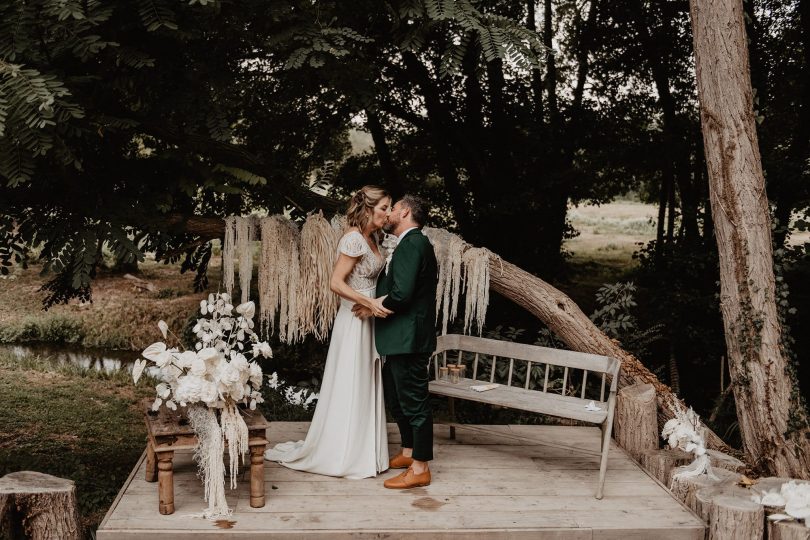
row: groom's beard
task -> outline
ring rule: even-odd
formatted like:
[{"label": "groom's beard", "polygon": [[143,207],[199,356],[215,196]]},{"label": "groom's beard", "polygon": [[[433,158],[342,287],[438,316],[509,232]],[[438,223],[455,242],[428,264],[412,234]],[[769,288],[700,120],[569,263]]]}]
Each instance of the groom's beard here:
[{"label": "groom's beard", "polygon": [[390,223],[386,223],[382,228],[384,232],[388,234],[392,234],[392,232],[395,228],[395,224]]}]

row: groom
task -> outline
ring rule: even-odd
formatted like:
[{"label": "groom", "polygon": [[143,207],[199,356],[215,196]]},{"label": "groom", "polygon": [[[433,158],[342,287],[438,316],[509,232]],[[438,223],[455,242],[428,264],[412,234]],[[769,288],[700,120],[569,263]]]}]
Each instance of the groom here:
[{"label": "groom", "polygon": [[[430,485],[431,477],[428,462],[433,459],[433,424],[428,391],[428,365],[430,356],[436,348],[436,337],[434,328],[437,281],[437,263],[432,245],[421,230],[425,223],[428,209],[426,202],[416,196],[406,195],[393,205],[385,230],[389,233],[398,236],[398,243],[388,265],[377,281],[376,297],[384,297],[382,305],[394,314],[375,320],[375,338],[377,350],[385,359],[382,371],[385,402],[400,431],[402,451],[390,459],[390,469],[406,469],[403,473],[384,482],[385,488],[404,489]],[[360,316],[367,315],[362,308],[355,306],[355,312]]]}]

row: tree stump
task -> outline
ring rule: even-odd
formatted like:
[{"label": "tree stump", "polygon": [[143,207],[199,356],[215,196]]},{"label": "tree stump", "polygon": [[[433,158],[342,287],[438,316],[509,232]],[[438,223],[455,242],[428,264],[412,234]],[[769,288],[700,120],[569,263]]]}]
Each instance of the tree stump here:
[{"label": "tree stump", "polygon": [[712,470],[718,479],[713,479],[706,474],[702,474],[698,476],[686,477],[676,477],[677,473],[685,469],[685,467],[677,467],[672,472],[672,477],[670,483],[670,489],[675,497],[682,501],[683,503],[697,513],[695,498],[695,494],[700,490],[707,487],[714,487],[728,481],[736,482],[739,477],[737,473],[720,469]]},{"label": "tree stump", "polygon": [[746,464],[740,460],[722,452],[710,449],[706,451],[709,456],[711,465],[714,469],[723,469],[738,473],[742,473],[746,469]]},{"label": "tree stump", "polygon": [[678,449],[655,449],[643,452],[640,457],[640,463],[650,474],[666,486],[670,486],[670,481],[672,470],[676,467],[690,463],[693,459],[691,454]]},{"label": "tree stump", "polygon": [[655,389],[652,384],[634,384],[620,389],[617,396],[614,430],[614,436],[618,444],[630,454],[636,461],[640,460],[642,454],[646,451],[658,448],[657,398]]},{"label": "tree stump", "polygon": [[803,524],[792,521],[788,521],[776,522],[768,521],[767,526],[767,538],[770,540],[810,540],[810,529]]},{"label": "tree stump", "polygon": [[709,518],[709,540],[761,540],[764,535],[764,509],[760,504],[739,497],[720,495],[713,498]]},{"label": "tree stump", "polygon": [[75,485],[73,481],[31,471],[21,471],[8,474],[0,478],[0,523],[9,530],[0,530],[0,536],[7,532],[13,538],[26,537],[32,540],[78,540],[81,536],[78,514]]},{"label": "tree stump", "polygon": [[713,500],[719,496],[736,497],[745,500],[750,500],[752,495],[757,494],[749,488],[739,486],[735,479],[729,479],[721,482],[712,486],[702,488],[696,491],[694,495],[694,511],[705,521],[709,522]]}]

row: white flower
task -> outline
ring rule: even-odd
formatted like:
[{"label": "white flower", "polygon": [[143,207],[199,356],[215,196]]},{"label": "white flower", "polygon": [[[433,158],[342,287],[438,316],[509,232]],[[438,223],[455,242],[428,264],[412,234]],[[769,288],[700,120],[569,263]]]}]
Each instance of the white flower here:
[{"label": "white flower", "polygon": [[201,314],[205,315],[208,314],[208,304],[205,299],[200,302],[200,310]]},{"label": "white flower", "polygon": [[237,313],[238,313],[247,319],[252,319],[255,313],[255,305],[253,301],[249,301],[239,305],[236,309]]},{"label": "white flower", "polygon": [[249,368],[249,379],[251,384],[255,387],[259,387],[261,384],[263,376],[261,367],[257,363],[251,362]]},{"label": "white flower", "polygon": [[164,339],[166,339],[167,336],[168,326],[166,322],[162,320],[161,319],[158,323],[158,327]]},{"label": "white flower", "polygon": [[152,411],[158,411],[163,401],[161,398],[156,398],[156,399],[153,403],[152,408],[151,406]]},{"label": "white flower", "polygon": [[192,351],[185,351],[175,356],[175,365],[182,369],[187,369],[191,367],[193,362],[197,359],[197,354]]},{"label": "white flower", "polygon": [[159,398],[166,399],[170,396],[171,390],[168,384],[164,383],[161,383],[156,386],[156,392]]},{"label": "white flower", "polygon": [[768,506],[777,507],[783,507],[786,501],[782,495],[774,490],[764,491],[761,496],[752,495],[752,501]]},{"label": "white flower", "polygon": [[280,382],[277,372],[273,372],[268,378],[268,382],[267,383],[270,388],[276,390],[285,383],[282,379]]},{"label": "white flower", "polygon": [[190,366],[189,373],[194,376],[202,377],[206,374],[207,368],[206,362],[201,358],[195,357]]},{"label": "white flower", "polygon": [[141,376],[147,364],[147,360],[136,359],[133,368],[133,375],[134,383],[136,384]]},{"label": "white flower", "polygon": [[161,342],[156,342],[146,348],[142,353],[143,357],[154,362],[158,359],[160,355],[166,352],[167,348],[165,343]]}]

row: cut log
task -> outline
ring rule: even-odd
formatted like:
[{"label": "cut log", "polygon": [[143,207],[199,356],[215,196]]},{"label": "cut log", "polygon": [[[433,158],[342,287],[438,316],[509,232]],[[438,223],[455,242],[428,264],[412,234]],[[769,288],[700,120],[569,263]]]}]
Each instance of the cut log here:
[{"label": "cut log", "polygon": [[672,470],[677,467],[691,463],[694,458],[691,454],[678,449],[671,449],[667,448],[663,449],[648,450],[642,453],[639,460],[642,466],[654,477],[666,486],[670,485]]},{"label": "cut log", "polygon": [[740,497],[719,495],[713,498],[710,512],[708,540],[761,540],[764,535],[764,510],[761,505]]},{"label": "cut log", "polygon": [[708,450],[707,453],[709,455],[711,466],[716,469],[723,469],[739,473],[743,473],[746,468],[746,464],[740,460],[734,457],[719,451],[713,450]]},{"label": "cut log", "polygon": [[78,540],[81,536],[81,529],[79,523],[75,485],[73,481],[31,471],[21,471],[8,474],[0,478],[0,521],[8,530],[0,530],[0,536],[6,534],[14,539],[21,536],[35,540]]},{"label": "cut log", "polygon": [[719,496],[737,497],[746,500],[750,500],[755,493],[751,488],[746,488],[739,485],[735,479],[729,479],[709,487],[705,487],[698,490],[694,495],[694,510],[703,520],[708,522],[710,518],[711,509],[714,499]]},{"label": "cut log", "polygon": [[768,521],[767,526],[767,538],[770,540],[810,540],[810,529],[803,524],[795,522],[786,522],[788,521],[776,522]]},{"label": "cut log", "polygon": [[614,430],[614,437],[618,444],[628,452],[636,461],[640,461],[644,452],[658,448],[658,436],[657,403],[655,388],[650,383],[628,385],[619,391],[617,397]]},{"label": "cut log", "polygon": [[697,476],[676,476],[679,472],[685,470],[687,466],[682,466],[673,470],[670,485],[670,489],[675,497],[682,501],[685,505],[697,512],[695,500],[695,494],[701,489],[708,487],[714,487],[727,482],[736,482],[739,477],[738,474],[722,469],[718,469],[713,471],[717,478],[715,480],[705,473]]}]

